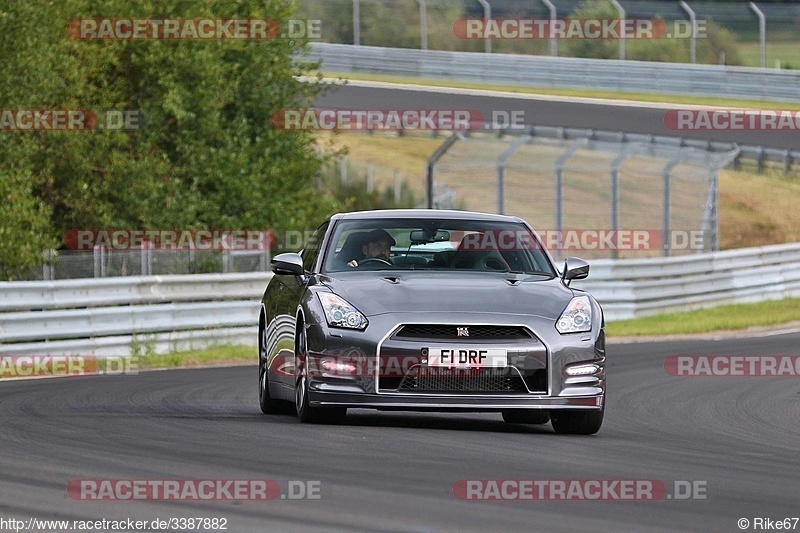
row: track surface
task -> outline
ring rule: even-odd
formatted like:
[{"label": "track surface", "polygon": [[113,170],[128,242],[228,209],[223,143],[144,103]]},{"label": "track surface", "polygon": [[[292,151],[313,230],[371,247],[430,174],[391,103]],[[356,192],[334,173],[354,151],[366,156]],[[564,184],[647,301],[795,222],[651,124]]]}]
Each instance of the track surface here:
[{"label": "track surface", "polygon": [[645,103],[632,106],[622,106],[610,104],[567,102],[542,99],[534,99],[480,95],[448,94],[434,91],[352,86],[345,85],[320,97],[317,106],[344,109],[451,109],[480,110],[485,118],[492,116],[492,111],[523,111],[526,124],[580,128],[682,137],[778,148],[800,150],[800,135],[795,131],[674,131],[666,127],[664,120],[667,110],[656,108]]},{"label": "track surface", "polygon": [[[262,416],[257,406],[256,366],[139,373],[135,376],[66,378],[0,383],[0,518],[132,519],[143,520],[185,516],[227,517],[230,531],[611,531],[739,531],[735,522],[742,517],[784,518],[800,516],[800,423],[800,378],[683,378],[667,376],[662,365],[668,355],[796,355],[800,334],[794,333],[754,338],[609,345],[609,395],[605,425],[595,437],[558,436],[547,426],[506,425],[497,414],[416,414],[353,410],[343,426],[302,426],[293,415]],[[70,480],[83,478],[169,479],[264,478],[277,480],[283,488],[289,480],[321,480],[322,496],[320,500],[252,502],[91,502],[68,499],[65,489]],[[673,480],[706,481],[706,500],[543,502],[531,501],[477,502],[456,500],[451,489],[458,479],[658,479],[672,487]]]}]

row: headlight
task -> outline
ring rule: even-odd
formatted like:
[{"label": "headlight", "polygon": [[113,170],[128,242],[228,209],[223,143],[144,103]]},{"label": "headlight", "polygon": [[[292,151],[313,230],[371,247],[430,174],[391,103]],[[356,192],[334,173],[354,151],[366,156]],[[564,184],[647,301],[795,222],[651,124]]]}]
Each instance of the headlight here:
[{"label": "headlight", "polygon": [[340,297],[332,293],[321,292],[317,294],[322,306],[329,326],[362,330],[365,329],[368,324],[366,317],[357,309],[348,302]]},{"label": "headlight", "polygon": [[556,329],[562,334],[569,333],[586,332],[591,331],[592,312],[588,296],[581,296],[572,299],[570,303],[560,316],[556,324]]}]

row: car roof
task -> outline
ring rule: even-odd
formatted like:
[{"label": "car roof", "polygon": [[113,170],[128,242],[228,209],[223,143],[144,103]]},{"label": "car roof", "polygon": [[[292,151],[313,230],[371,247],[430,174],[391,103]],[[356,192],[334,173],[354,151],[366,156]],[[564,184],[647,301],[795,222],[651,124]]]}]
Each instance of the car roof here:
[{"label": "car roof", "polygon": [[451,210],[425,209],[388,209],[382,210],[359,211],[344,213],[338,213],[330,219],[365,220],[384,218],[395,218],[412,219],[417,218],[492,221],[520,222],[522,221],[519,217],[469,211]]}]

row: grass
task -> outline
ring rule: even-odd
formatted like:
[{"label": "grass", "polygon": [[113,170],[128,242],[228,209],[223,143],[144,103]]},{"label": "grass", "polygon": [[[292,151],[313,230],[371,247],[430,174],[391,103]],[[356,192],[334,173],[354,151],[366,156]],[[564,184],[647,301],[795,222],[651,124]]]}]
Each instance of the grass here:
[{"label": "grass", "polygon": [[656,315],[648,317],[606,323],[606,330],[609,338],[620,336],[657,336],[742,330],[755,327],[766,327],[800,321],[800,299],[787,299],[749,304],[737,304],[720,306],[710,309]]},{"label": "grass", "polygon": [[730,249],[800,241],[800,211],[796,207],[800,201],[800,182],[797,178],[785,177],[779,172],[767,172],[760,174],[725,170],[721,172],[719,186],[721,248]]},{"label": "grass", "polygon": [[[623,92],[610,90],[566,89],[543,87],[526,87],[437,79],[356,73],[345,73],[325,72],[325,76],[332,78],[338,78],[367,81],[372,81],[421,85],[426,86],[442,86],[456,88],[511,92],[525,94],[622,100],[692,105],[761,109],[773,109],[800,110],[800,103],[730,98],[688,96],[684,95]],[[800,59],[792,63],[800,66]]]},{"label": "grass", "polygon": [[[766,64],[766,68],[775,68],[776,61],[780,61],[781,68],[800,68],[800,44],[796,41],[777,41],[773,42],[767,41],[766,46],[767,55]],[[758,42],[742,42],[737,45],[742,59],[747,66],[760,67],[761,63],[760,46]]]},{"label": "grass", "polygon": [[[369,162],[382,167],[397,169],[407,176],[424,176],[425,161],[444,140],[444,137],[433,138],[429,136],[424,137],[408,135],[401,137],[378,133],[370,135],[363,133],[332,133],[322,131],[319,136],[320,144],[333,143],[334,149],[348,147],[348,157],[361,162]],[[421,185],[419,191],[424,190]]]},{"label": "grass", "polygon": [[152,354],[138,357],[138,369],[168,368],[191,367],[216,364],[242,364],[249,363],[255,365],[257,361],[257,355],[255,347],[247,346],[223,345],[200,350],[187,351],[164,354]]},{"label": "grass", "polygon": [[256,366],[257,360],[255,347],[227,345],[217,346],[205,349],[164,354],[154,354],[142,355],[136,352],[135,345],[132,345],[132,360],[121,357],[53,356],[51,360],[41,359],[37,356],[33,356],[36,362],[25,359],[30,356],[19,356],[23,360],[15,361],[16,357],[0,357],[0,380],[40,376],[45,377],[79,375],[101,373],[116,375],[150,369],[175,368],[184,368],[202,366],[250,364]]}]

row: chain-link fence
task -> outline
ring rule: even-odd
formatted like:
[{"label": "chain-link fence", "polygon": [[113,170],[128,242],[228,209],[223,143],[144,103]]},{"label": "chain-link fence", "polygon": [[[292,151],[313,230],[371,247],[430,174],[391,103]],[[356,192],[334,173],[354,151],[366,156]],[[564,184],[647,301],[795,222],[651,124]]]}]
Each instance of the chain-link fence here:
[{"label": "chain-link fence", "polygon": [[268,271],[271,254],[271,250],[235,250],[217,251],[195,250],[153,250],[145,246],[137,250],[115,250],[97,246],[91,251],[65,250],[49,250],[44,253],[43,265],[31,269],[25,279],[32,280],[49,280],[123,276],[162,275]]},{"label": "chain-link fence", "polygon": [[482,133],[466,136],[456,133],[430,161],[428,181],[435,188],[428,205],[437,208],[453,208],[515,215],[529,221],[541,234],[555,256],[581,255],[587,258],[610,257],[645,257],[688,254],[719,249],[717,173],[736,157],[739,149],[730,145],[681,146],[679,139],[626,136],[625,140],[609,138],[590,132],[574,132],[567,139],[563,130],[535,128],[512,135]]}]

